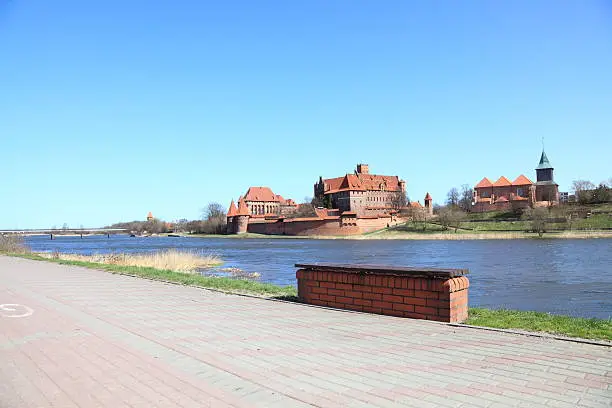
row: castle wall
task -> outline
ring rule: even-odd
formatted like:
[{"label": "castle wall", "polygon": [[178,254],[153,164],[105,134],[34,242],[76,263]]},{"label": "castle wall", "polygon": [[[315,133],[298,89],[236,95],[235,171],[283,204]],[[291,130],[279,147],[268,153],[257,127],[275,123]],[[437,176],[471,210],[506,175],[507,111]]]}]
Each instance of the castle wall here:
[{"label": "castle wall", "polygon": [[387,225],[395,225],[398,221],[390,217],[374,218],[359,218],[335,217],[328,219],[302,219],[252,222],[248,224],[248,232],[270,235],[285,235],[304,236],[308,235],[329,236],[356,235],[381,229],[387,227]]},{"label": "castle wall", "polygon": [[233,222],[234,226],[234,230],[236,234],[246,233],[248,230],[249,220],[249,216],[238,215],[237,217],[236,215]]},{"label": "castle wall", "polygon": [[508,211],[514,209],[522,209],[529,208],[530,204],[528,200],[523,201],[501,202],[492,203],[484,202],[478,202],[472,205],[472,212],[477,213],[492,211]]}]

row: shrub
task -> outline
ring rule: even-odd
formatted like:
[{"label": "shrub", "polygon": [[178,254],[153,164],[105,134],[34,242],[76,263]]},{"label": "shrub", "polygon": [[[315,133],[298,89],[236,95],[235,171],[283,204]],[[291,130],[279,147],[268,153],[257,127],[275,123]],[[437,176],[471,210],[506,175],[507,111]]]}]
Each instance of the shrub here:
[{"label": "shrub", "polygon": [[0,235],[0,252],[7,253],[26,253],[31,251],[26,244],[24,239],[21,235],[10,234],[8,235]]}]

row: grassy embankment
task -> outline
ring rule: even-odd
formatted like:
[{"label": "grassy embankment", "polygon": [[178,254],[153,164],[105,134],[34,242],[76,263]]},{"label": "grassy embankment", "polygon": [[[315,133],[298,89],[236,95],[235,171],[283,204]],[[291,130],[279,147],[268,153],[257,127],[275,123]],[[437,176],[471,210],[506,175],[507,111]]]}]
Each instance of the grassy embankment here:
[{"label": "grassy embankment", "polygon": [[[409,222],[361,236],[361,239],[439,239],[443,240],[486,239],[500,239],[539,238],[538,234],[529,230],[533,229],[529,220],[516,219],[517,215],[512,212],[487,212],[467,214],[465,219],[457,225],[456,230],[453,226],[445,228],[434,220],[430,222]],[[576,208],[572,207],[578,214],[582,212],[583,216],[575,216],[564,222],[550,222],[546,223],[544,238],[612,238],[612,204],[600,204]],[[569,211],[568,206],[564,211]]]},{"label": "grassy embankment", "polygon": [[[221,277],[208,277],[197,274],[182,272],[166,269],[160,269],[149,266],[138,266],[115,263],[100,263],[100,261],[118,259],[118,257],[102,257],[92,258],[70,255],[44,255],[31,253],[23,244],[17,241],[4,239],[0,235],[0,254],[19,257],[34,260],[52,262],[60,264],[71,265],[106,271],[111,273],[129,275],[148,279],[165,281],[186,285],[221,290],[229,293],[248,294],[273,298],[291,300],[296,300],[296,289],[291,286],[284,287],[247,280]],[[466,323],[471,325],[487,327],[515,329],[550,333],[573,337],[577,337],[612,341],[612,320],[574,318],[566,316],[559,316],[543,313],[506,310],[493,310],[478,308],[470,308],[470,318]],[[137,256],[130,259],[142,259]],[[91,262],[94,258],[99,262]],[[213,257],[207,259],[213,262]],[[221,261],[214,258],[214,262]]]}]

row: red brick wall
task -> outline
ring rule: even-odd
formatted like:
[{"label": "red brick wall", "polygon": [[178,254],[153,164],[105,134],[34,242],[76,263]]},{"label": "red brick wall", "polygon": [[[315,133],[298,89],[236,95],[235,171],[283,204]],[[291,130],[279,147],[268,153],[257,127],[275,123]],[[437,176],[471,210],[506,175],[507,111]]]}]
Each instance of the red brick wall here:
[{"label": "red brick wall", "polygon": [[442,279],[419,278],[402,275],[387,275],[361,274],[338,271],[315,271],[301,268],[296,274],[298,285],[298,295],[301,301],[311,304],[358,311],[403,317],[450,322],[464,322],[468,316],[468,296],[469,280],[465,277]]},{"label": "red brick wall", "polygon": [[327,236],[356,235],[384,228],[389,224],[393,225],[398,222],[392,222],[390,217],[365,219],[356,218],[345,224],[351,225],[342,225],[340,218],[332,219],[293,221],[291,220],[284,222],[282,220],[269,222],[251,222],[248,226],[248,232],[271,235],[292,235],[301,236],[312,235]]}]

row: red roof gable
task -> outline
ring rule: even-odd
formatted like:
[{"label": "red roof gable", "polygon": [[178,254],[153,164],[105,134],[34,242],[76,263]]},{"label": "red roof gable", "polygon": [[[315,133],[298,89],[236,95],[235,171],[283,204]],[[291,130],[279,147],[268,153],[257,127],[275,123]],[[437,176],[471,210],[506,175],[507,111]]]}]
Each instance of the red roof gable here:
[{"label": "red roof gable", "polygon": [[531,185],[534,183],[522,174],[516,178],[512,183],[512,185],[519,185],[517,186],[524,185]]},{"label": "red roof gable", "polygon": [[492,182],[486,177],[485,177],[474,187],[477,188],[488,188],[493,186]]},{"label": "red roof gable", "polygon": [[275,195],[269,187],[250,187],[245,195],[244,200],[249,201],[275,202],[280,202],[279,196]]},{"label": "red roof gable", "polygon": [[242,197],[239,201],[239,203],[236,215],[250,215],[248,207],[244,199]]},{"label": "red roof gable", "polygon": [[238,211],[236,206],[235,205],[234,201],[232,199],[227,215],[227,217],[231,217],[236,215]]},{"label": "red roof gable", "polygon": [[416,202],[410,202],[410,207],[415,208],[422,208],[422,205],[418,201]]},{"label": "red roof gable", "polygon": [[357,173],[359,174],[348,174],[343,177],[323,180],[326,186],[325,193],[333,193],[339,191],[400,191],[400,181],[398,176],[387,176],[371,174]]},{"label": "red roof gable", "polygon": [[326,186],[325,192],[339,189],[345,177],[344,176],[342,177],[333,178],[329,179],[325,179],[324,182]]},{"label": "red roof gable", "polygon": [[431,195],[427,192],[426,197],[425,195],[425,200],[432,200],[432,199]]},{"label": "red roof gable", "polygon": [[498,187],[511,186],[512,184],[506,177],[502,176],[493,184],[493,187]]}]

